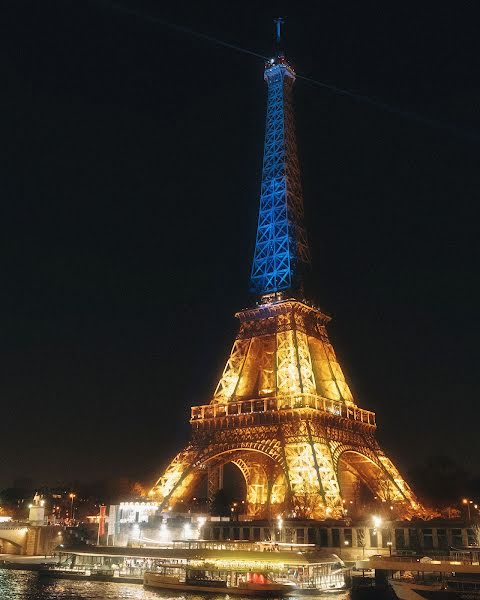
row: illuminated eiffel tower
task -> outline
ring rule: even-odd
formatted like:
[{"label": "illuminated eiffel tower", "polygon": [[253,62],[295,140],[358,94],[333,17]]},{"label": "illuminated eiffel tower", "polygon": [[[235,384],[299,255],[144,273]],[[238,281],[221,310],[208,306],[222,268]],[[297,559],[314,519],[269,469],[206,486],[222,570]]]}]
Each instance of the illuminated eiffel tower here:
[{"label": "illuminated eiffel tower", "polygon": [[421,508],[405,480],[377,443],[375,414],[356,405],[325,329],[330,318],[303,298],[303,270],[310,260],[303,216],[303,202],[295,135],[292,95],[295,73],[280,48],[281,20],[277,20],[277,52],[265,65],[264,77],[268,87],[266,130],[259,215],[255,250],[251,275],[251,288],[257,299],[256,305],[236,314],[240,322],[240,329],[221,378],[209,404],[191,407],[192,441],[173,460],[150,493],[165,508],[189,497],[202,477],[207,477],[209,497],[222,486],[223,466],[233,462],[245,477],[248,513],[253,516],[264,517],[280,513],[312,518],[338,517],[344,514],[344,505],[353,498],[359,485],[366,485],[374,496],[397,506],[397,514],[417,512]]}]

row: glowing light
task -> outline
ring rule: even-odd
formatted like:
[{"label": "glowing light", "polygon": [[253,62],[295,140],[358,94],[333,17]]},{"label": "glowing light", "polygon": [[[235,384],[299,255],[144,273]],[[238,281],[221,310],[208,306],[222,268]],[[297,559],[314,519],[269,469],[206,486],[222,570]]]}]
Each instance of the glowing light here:
[{"label": "glowing light", "polygon": [[382,518],[379,516],[375,515],[371,517],[375,528],[379,528],[382,524]]},{"label": "glowing light", "polygon": [[184,536],[185,540],[190,539],[191,539],[192,535],[192,531],[191,526],[188,522],[184,526]]},{"label": "glowing light", "polygon": [[169,541],[169,532],[167,526],[168,525],[164,522],[163,521],[160,527],[160,539],[162,542],[166,542]]}]

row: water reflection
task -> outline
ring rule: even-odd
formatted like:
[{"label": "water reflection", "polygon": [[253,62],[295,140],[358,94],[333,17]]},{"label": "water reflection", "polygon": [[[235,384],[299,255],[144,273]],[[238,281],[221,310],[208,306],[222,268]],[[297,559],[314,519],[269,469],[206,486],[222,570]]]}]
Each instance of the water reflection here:
[{"label": "water reflection", "polygon": [[[237,596],[206,594],[206,595],[158,590],[154,591],[146,590],[141,585],[100,582],[89,582],[49,579],[45,577],[40,577],[35,572],[0,570],[0,600],[7,600],[207,600],[251,600],[251,598]],[[350,594],[343,592],[334,594],[331,593],[317,596],[319,598],[334,600],[350,600]],[[290,600],[301,600],[300,597],[289,596]],[[315,595],[308,598],[314,599]]]}]

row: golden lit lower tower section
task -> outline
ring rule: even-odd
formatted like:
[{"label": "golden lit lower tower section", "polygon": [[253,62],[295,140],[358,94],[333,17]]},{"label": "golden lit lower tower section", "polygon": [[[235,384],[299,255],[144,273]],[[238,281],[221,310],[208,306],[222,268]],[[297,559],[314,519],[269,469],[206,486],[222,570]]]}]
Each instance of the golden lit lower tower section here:
[{"label": "golden lit lower tower section", "polygon": [[329,318],[319,310],[302,301],[292,298],[264,303],[238,313],[240,329],[222,376],[209,404],[191,407],[192,438],[189,446],[174,459],[151,492],[167,507],[192,494],[197,482],[203,477],[208,478],[210,494],[221,485],[221,471],[224,464],[231,463],[238,467],[245,479],[248,512],[251,516],[266,517],[282,512],[287,515],[317,518],[341,516],[346,503],[353,499],[360,483],[370,489],[371,494],[396,507],[397,514],[409,515],[421,509],[407,483],[379,446],[375,438],[376,425],[375,414],[356,405],[328,337],[326,328]]},{"label": "golden lit lower tower section", "polygon": [[[327,334],[328,316],[303,299],[303,270],[309,259],[293,119],[292,92],[295,75],[281,50],[264,68],[268,89],[267,117],[261,191],[256,243],[251,276],[251,288],[257,298],[256,306],[239,312],[240,329],[219,382],[209,403],[191,407],[192,438],[188,446],[174,458],[151,492],[165,507],[189,496],[201,478],[207,478],[209,496],[222,485],[222,468],[232,462],[245,478],[248,513],[253,516],[266,517],[282,512],[286,515],[319,518],[340,516],[360,485],[366,486],[372,495],[396,506],[397,514],[410,514],[422,510],[411,489],[377,443],[375,414],[356,405]],[[277,21],[277,42],[279,46],[280,21]]]}]

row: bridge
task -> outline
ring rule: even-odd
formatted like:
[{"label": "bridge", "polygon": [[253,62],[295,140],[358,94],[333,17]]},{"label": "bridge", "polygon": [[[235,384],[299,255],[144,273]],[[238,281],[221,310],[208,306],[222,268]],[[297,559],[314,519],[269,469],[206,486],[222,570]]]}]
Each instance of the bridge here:
[{"label": "bridge", "polygon": [[10,522],[6,523],[0,523],[0,554],[16,554],[32,556],[39,555],[52,554],[54,550],[59,544],[63,542],[63,535],[60,527],[56,526],[43,526],[33,525],[27,522]]}]

